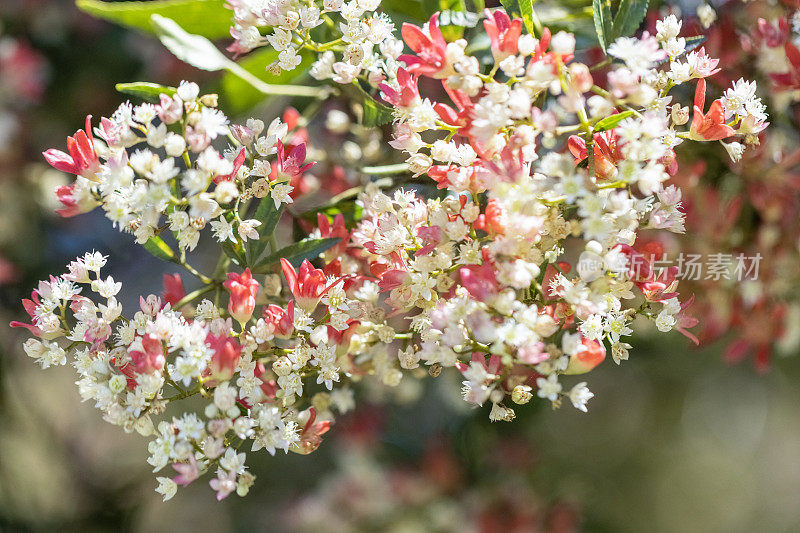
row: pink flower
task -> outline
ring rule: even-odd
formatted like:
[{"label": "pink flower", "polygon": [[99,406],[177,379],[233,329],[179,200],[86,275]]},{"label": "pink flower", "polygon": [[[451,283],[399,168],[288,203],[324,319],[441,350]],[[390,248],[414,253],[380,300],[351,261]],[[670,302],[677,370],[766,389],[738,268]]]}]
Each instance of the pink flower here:
[{"label": "pink flower", "polygon": [[316,268],[307,260],[303,260],[298,273],[288,260],[281,258],[281,264],[284,275],[291,291],[294,296],[298,306],[306,312],[311,313],[316,307],[322,297],[328,290],[332,286],[343,279],[340,278],[328,284],[324,271]]},{"label": "pink flower", "polygon": [[695,95],[694,106],[694,114],[690,130],[690,138],[694,140],[703,141],[711,141],[724,139],[735,134],[735,130],[730,126],[725,123],[724,112],[724,107],[720,99],[715,100],[710,107],[708,113],[703,113],[706,91],[706,84],[705,80],[701,78],[698,82]]},{"label": "pink flower", "polygon": [[75,197],[75,183],[65,186],[57,186],[55,190],[56,195],[59,201],[64,207],[56,211],[61,216],[67,218],[91,211],[97,205],[91,196],[85,195],[82,197]]},{"label": "pink flower", "polygon": [[43,156],[50,165],[59,170],[84,177],[89,180],[96,181],[96,175],[100,168],[99,158],[95,150],[91,130],[91,114],[86,119],[85,130],[79,130],[72,136],[67,138],[68,154],[56,149],[50,149],[43,152]]},{"label": "pink flower", "polygon": [[785,55],[789,62],[789,70],[785,73],[770,73],[769,75],[775,85],[776,90],[780,91],[800,89],[800,51],[791,41],[787,41],[784,46]]},{"label": "pink flower", "polygon": [[507,222],[504,210],[499,200],[493,198],[488,200],[483,214],[479,215],[474,225],[475,228],[484,231],[493,237],[504,234],[506,230],[506,226]]},{"label": "pink flower", "polygon": [[177,471],[179,475],[172,479],[176,484],[186,486],[199,477],[199,470],[197,462],[194,456],[190,454],[189,459],[189,463],[173,463],[172,467]]},{"label": "pink flower", "polygon": [[143,351],[134,350],[129,352],[132,364],[138,374],[150,374],[163,369],[165,362],[162,343],[160,339],[151,334],[146,334],[141,340]]},{"label": "pink flower", "polygon": [[[618,142],[618,137],[614,130],[608,130],[600,133],[595,133],[593,137],[594,141],[594,154],[595,172],[596,176],[605,179],[612,179],[617,173],[616,163],[623,159]],[[588,158],[588,151],[585,140],[575,134],[568,139],[568,147],[570,151],[575,158],[576,165]]]},{"label": "pink flower", "polygon": [[274,165],[270,177],[273,181],[278,178],[284,179],[293,177],[302,174],[316,163],[303,164],[306,157],[306,146],[304,143],[294,146],[287,153],[285,145],[279,140],[277,146],[277,165]]},{"label": "pink flower", "polygon": [[174,273],[176,274],[164,274],[163,279],[163,284],[164,288],[162,295],[164,302],[173,306],[179,302],[186,294],[180,274]]},{"label": "pink flower", "polygon": [[427,24],[427,34],[421,27],[408,23],[404,23],[401,30],[402,37],[406,43],[417,55],[403,54],[398,59],[406,63],[409,73],[433,77],[445,77],[440,73],[446,67],[446,48],[447,44],[443,37],[438,25],[438,11],[430,19]]},{"label": "pink flower", "polygon": [[695,345],[699,345],[699,339],[692,333],[686,330],[697,325],[699,322],[698,318],[686,314],[686,309],[691,306],[694,301],[694,294],[688,300],[681,304],[680,310],[676,316],[677,322],[676,321],[675,329],[688,338],[693,341]]},{"label": "pink flower", "polygon": [[294,301],[290,301],[286,310],[275,304],[271,304],[263,309],[262,316],[272,329],[274,336],[282,339],[286,339],[290,337],[294,330]]},{"label": "pink flower", "polygon": [[704,48],[700,48],[697,52],[691,52],[687,57],[687,61],[691,67],[695,77],[705,78],[716,74],[720,69],[716,67],[719,63],[719,58],[713,58],[707,55]]},{"label": "pink flower", "polygon": [[487,17],[484,21],[484,27],[491,40],[491,47],[495,62],[499,62],[511,55],[518,53],[518,42],[521,35],[523,20],[516,18],[512,20],[503,9],[498,9],[493,12],[487,9],[485,11]]},{"label": "pink flower", "polygon": [[217,472],[217,477],[211,480],[209,484],[212,489],[217,492],[217,500],[220,501],[228,496],[232,492],[236,490],[236,472],[227,472],[220,467]]},{"label": "pink flower", "polygon": [[344,216],[338,213],[334,218],[333,224],[331,224],[327,216],[322,213],[318,213],[317,216],[319,230],[321,238],[332,238],[336,237],[341,239],[340,243],[329,249],[330,253],[336,256],[342,255],[346,250],[351,234],[346,228]]},{"label": "pink flower", "polygon": [[248,267],[242,274],[232,273],[227,274],[228,280],[224,282],[223,286],[230,291],[230,295],[228,304],[228,308],[230,315],[242,324],[246,323],[251,317],[255,307],[255,299],[259,284],[252,276],[250,269]]},{"label": "pink flower", "polygon": [[588,372],[600,364],[606,358],[606,350],[602,342],[581,336],[581,340],[582,348],[575,354],[570,357],[570,361],[565,373],[570,375],[581,374]]},{"label": "pink flower", "polygon": [[[42,338],[46,338],[48,337],[43,337],[41,329],[35,325],[38,316],[36,312],[38,306],[40,302],[39,294],[35,289],[31,295],[31,299],[22,299],[22,305],[31,318],[32,324],[25,323],[18,321],[11,321],[10,326],[15,328],[20,327],[28,329],[33,335]],[[60,332],[57,332],[51,337],[54,338],[60,335]]]},{"label": "pink flower", "polygon": [[300,436],[300,441],[297,445],[292,447],[291,450],[304,455],[310,454],[320,446],[322,440],[322,436],[330,429],[331,421],[316,421],[317,412],[315,408],[311,407],[308,411],[308,420],[304,426]]},{"label": "pink flower", "polygon": [[484,263],[481,265],[472,265],[460,268],[459,272],[461,283],[475,300],[484,302],[495,296],[499,291],[499,284],[494,269],[490,263]]},{"label": "pink flower", "polygon": [[381,273],[379,277],[380,278],[378,284],[381,292],[390,291],[402,286],[411,279],[408,271],[399,269],[390,269]]},{"label": "pink flower", "polygon": [[183,102],[177,95],[173,97],[168,96],[167,94],[162,93],[159,95],[160,103],[156,108],[159,118],[166,124],[173,124],[181,118],[183,113]]},{"label": "pink flower", "polygon": [[381,97],[387,102],[397,107],[408,108],[419,102],[420,98],[416,80],[406,69],[400,67],[397,72],[397,79],[400,90],[396,90],[387,84],[383,83],[379,85],[381,92]]},{"label": "pink flower", "polygon": [[206,338],[206,342],[214,352],[205,374],[209,379],[207,383],[212,386],[220,382],[228,380],[232,377],[236,370],[241,354],[241,347],[235,338],[222,335],[218,335],[209,334]]},{"label": "pink flower", "polygon": [[416,229],[416,234],[422,242],[425,245],[414,254],[418,257],[431,253],[444,239],[444,230],[439,226],[422,226]]},{"label": "pink flower", "polygon": [[245,160],[246,154],[246,148],[242,147],[233,162],[233,169],[231,173],[224,175],[219,175],[214,178],[214,183],[219,183],[223,181],[233,181],[236,177]]}]

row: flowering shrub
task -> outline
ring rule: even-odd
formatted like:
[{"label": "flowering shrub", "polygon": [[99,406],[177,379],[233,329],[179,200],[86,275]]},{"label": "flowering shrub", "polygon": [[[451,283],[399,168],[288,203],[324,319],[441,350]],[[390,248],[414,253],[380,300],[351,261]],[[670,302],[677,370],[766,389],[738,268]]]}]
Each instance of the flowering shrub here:
[{"label": "flowering shrub", "polygon": [[[667,182],[679,171],[675,151],[682,144],[723,141],[749,147],[768,123],[759,98],[739,85],[707,104],[707,78],[718,72],[718,61],[681,34],[681,23],[674,15],[657,22],[657,32],[632,36],[640,22],[620,10],[612,26],[609,7],[597,7],[598,38],[608,57],[589,66],[570,32],[553,33],[523,8],[524,21],[500,9],[485,11],[482,31],[488,47],[478,54],[464,38],[445,39],[437,12],[422,26],[404,23],[398,40],[392,20],[376,3],[323,1],[322,6],[232,1],[236,55],[267,45],[278,55],[270,70],[294,70],[307,52],[315,55],[309,74],[359,104],[363,128],[393,121],[391,147],[405,157],[405,163],[368,171],[410,176],[402,187],[394,178],[367,182],[316,213],[316,228],[309,227],[307,214],[295,209],[313,181],[303,117],[292,111],[268,124],[256,117],[236,125],[218,107],[218,97],[187,81],[176,88],[139,84],[122,88],[154,100],[136,106],[126,102],[94,129],[91,120],[67,141],[67,152],[53,149],[43,155],[52,166],[77,177],[56,191],[66,217],[101,208],[113,224],[155,255],[183,267],[201,286],[187,294],[181,276],[166,275],[163,294],[141,296],[138,309],[124,312],[118,300],[122,284],[101,272],[108,258],[94,251],[68,264],[66,272],[41,282],[26,305],[31,335],[24,350],[44,367],[73,363],[82,397],[95,403],[107,421],[151,438],[149,462],[157,472],[171,465],[178,475],[157,477],[164,499],[206,473],[219,500],[233,493],[246,494],[255,477],[245,466],[245,449],[313,453],[337,414],[353,408],[352,383],[372,377],[389,386],[454,367],[463,377],[463,396],[468,403],[487,406],[491,421],[512,421],[518,406],[536,399],[585,411],[593,394],[579,377],[604,361],[608,350],[616,364],[628,358],[636,319],[653,322],[660,332],[676,329],[689,337],[697,320],[686,312],[692,298],[679,298],[676,268],[659,268],[641,235],[685,231],[680,190]],[[181,57],[210,68],[215,49],[156,17],[165,44]],[[208,232],[220,258],[213,273],[201,273],[187,258]],[[280,226],[291,219],[309,235],[279,246]],[[693,112],[678,100],[681,85],[694,93]],[[324,25],[331,38],[318,42],[316,28]],[[324,92],[306,91],[301,95],[324,97]],[[237,64],[219,62],[235,73]]]}]

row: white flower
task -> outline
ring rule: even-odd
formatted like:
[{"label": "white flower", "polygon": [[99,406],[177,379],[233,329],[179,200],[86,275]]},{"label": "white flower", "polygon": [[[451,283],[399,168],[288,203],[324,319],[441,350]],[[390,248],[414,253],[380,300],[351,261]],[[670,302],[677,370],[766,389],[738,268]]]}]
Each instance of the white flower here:
[{"label": "white flower", "polygon": [[214,236],[220,244],[228,239],[232,242],[236,242],[236,238],[233,229],[233,224],[227,221],[224,217],[221,217],[217,220],[211,221],[210,225],[211,225]]},{"label": "white flower", "polygon": [[717,17],[715,10],[707,3],[703,2],[698,6],[697,11],[697,15],[700,20],[703,27],[707,29],[716,21]]},{"label": "white flower", "polygon": [[279,183],[274,185],[272,189],[271,195],[275,204],[276,208],[279,208],[281,203],[287,203],[285,204],[293,203],[293,199],[291,198],[290,194],[293,190],[295,188],[287,183]]},{"label": "white flower", "polygon": [[290,46],[292,39],[292,32],[279,27],[274,29],[273,34],[267,36],[267,39],[274,49],[280,52],[286,50]]},{"label": "white flower", "polygon": [[170,478],[166,477],[156,477],[159,484],[155,491],[158,493],[163,495],[163,501],[166,501],[174,497],[177,491],[177,483]]},{"label": "white flower", "polygon": [[258,240],[259,238],[259,234],[256,228],[261,225],[260,221],[253,219],[241,221],[238,227],[238,233],[244,242],[249,239]]},{"label": "white flower", "polygon": [[179,98],[185,102],[189,102],[194,100],[198,97],[199,93],[199,87],[196,83],[192,82],[185,81],[181,81],[177,90],[177,94]]},{"label": "white flower", "polygon": [[547,399],[551,401],[555,401],[562,390],[562,386],[558,381],[558,377],[556,374],[552,374],[548,378],[538,377],[536,383],[538,388],[537,395],[541,398]]},{"label": "white flower", "polygon": [[587,387],[587,382],[581,382],[573,387],[567,395],[575,408],[584,412],[587,412],[586,404],[594,395]]},{"label": "white flower", "polygon": [[294,69],[301,63],[302,59],[297,53],[295,49],[291,46],[280,52],[278,58],[280,67],[284,70],[289,71]]},{"label": "white flower", "polygon": [[677,321],[674,315],[668,313],[666,310],[660,312],[656,318],[655,323],[658,330],[665,333],[671,331],[675,325]]}]

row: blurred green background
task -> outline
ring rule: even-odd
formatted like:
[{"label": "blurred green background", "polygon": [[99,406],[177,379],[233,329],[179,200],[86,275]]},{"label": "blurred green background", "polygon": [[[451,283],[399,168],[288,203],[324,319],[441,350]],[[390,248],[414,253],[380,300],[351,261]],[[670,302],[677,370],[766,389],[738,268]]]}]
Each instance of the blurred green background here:
[{"label": "blurred green background", "polygon": [[[201,481],[162,504],[146,462],[146,440],[103,423],[91,405],[81,404],[70,366],[41,371],[22,353],[19,333],[0,326],[0,531],[609,531],[701,532],[800,531],[800,391],[797,359],[777,359],[770,373],[758,376],[748,365],[725,366],[716,346],[696,351],[678,333],[657,341],[644,336],[627,362],[618,367],[609,360],[590,376],[594,397],[587,415],[568,408],[555,412],[530,405],[517,410],[519,418],[512,424],[489,424],[485,410],[468,410],[458,396],[458,378],[452,374],[403,385],[388,398],[380,390],[361,390],[362,408],[336,425],[319,451],[309,456],[252,454],[250,468],[259,478],[249,496],[219,502]],[[186,77],[215,84],[212,76],[194,71],[171,57],[156,40],[98,21],[77,11],[69,0],[3,0],[0,6],[0,59],[12,46],[26,49],[24,60],[0,65],[0,160],[0,320],[5,323],[22,315],[20,301],[39,278],[62,267],[72,255],[94,248],[114,256],[114,278],[137,283],[140,292],[157,291],[162,265],[134,249],[97,215],[58,220],[43,193],[64,178],[46,169],[39,153],[50,146],[60,147],[87,114],[109,114],[122,98],[113,89],[115,82],[148,79],[171,85]],[[39,87],[23,99],[7,87],[22,66],[26,67],[24,79]]]}]

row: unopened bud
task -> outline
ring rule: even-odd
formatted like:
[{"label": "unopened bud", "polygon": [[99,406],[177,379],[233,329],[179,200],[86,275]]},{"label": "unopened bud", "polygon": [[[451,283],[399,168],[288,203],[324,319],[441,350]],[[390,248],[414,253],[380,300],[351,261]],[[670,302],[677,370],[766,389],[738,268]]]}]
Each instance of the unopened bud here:
[{"label": "unopened bud", "polygon": [[672,120],[675,125],[683,125],[687,123],[689,119],[689,108],[680,106],[680,104],[674,104],[671,109],[671,114]]},{"label": "unopened bud", "polygon": [[285,376],[291,373],[292,367],[292,363],[288,358],[284,356],[275,361],[272,366],[273,371],[279,376]]},{"label": "unopened bud", "polygon": [[573,88],[579,92],[582,93],[589,91],[593,85],[593,79],[588,66],[582,63],[575,63],[570,65],[569,69],[570,83]]},{"label": "unopened bud", "polygon": [[532,398],[532,387],[525,385],[518,385],[513,389],[511,397],[514,403],[522,405],[528,403]]},{"label": "unopened bud", "polygon": [[205,106],[215,108],[218,106],[218,94],[208,94],[204,95],[200,98],[200,102]]}]

